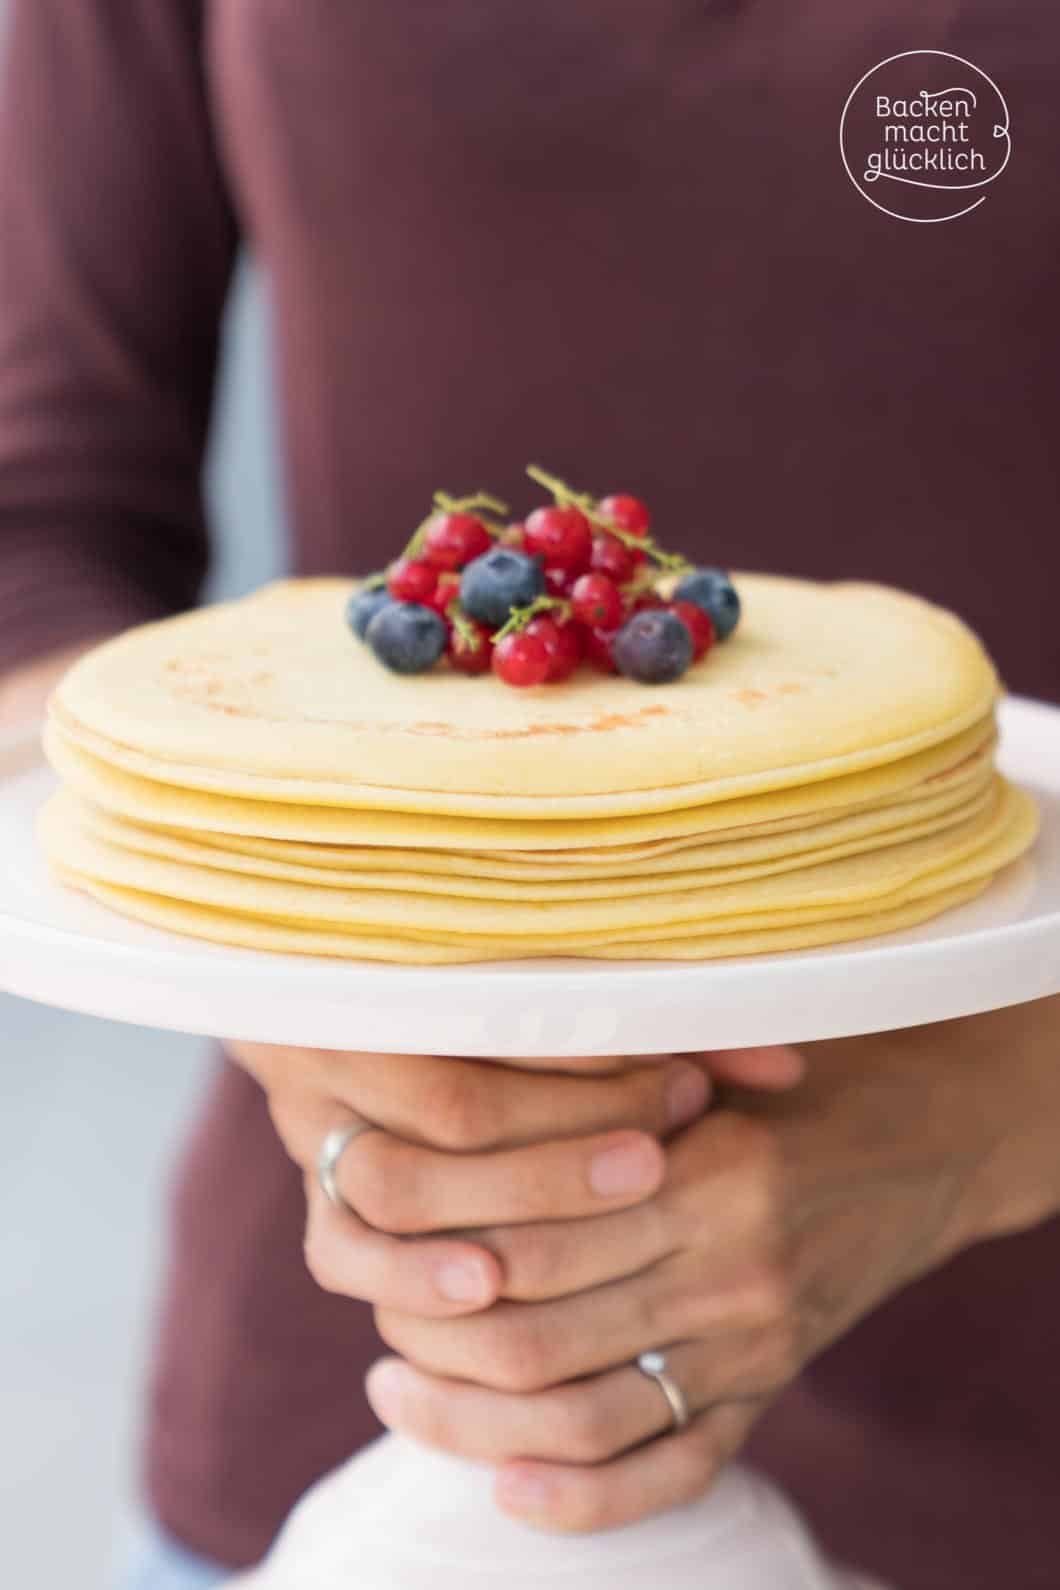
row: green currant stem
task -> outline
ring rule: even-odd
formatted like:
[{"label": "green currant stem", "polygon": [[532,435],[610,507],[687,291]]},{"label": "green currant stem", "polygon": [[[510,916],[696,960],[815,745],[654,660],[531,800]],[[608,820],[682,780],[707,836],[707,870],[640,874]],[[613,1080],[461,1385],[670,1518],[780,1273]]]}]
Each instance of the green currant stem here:
[{"label": "green currant stem", "polygon": [[482,490],[461,498],[455,498],[440,489],[434,493],[433,501],[436,507],[446,512],[473,512],[480,509],[504,516],[509,513],[508,505],[499,499]]},{"label": "green currant stem", "polygon": [[589,494],[576,492],[557,477],[551,475],[537,465],[529,465],[526,470],[527,475],[551,493],[558,504],[575,506],[595,525],[612,535],[630,550],[639,550],[655,561],[660,568],[681,573],[691,572],[693,565],[681,555],[666,552],[649,536],[638,536],[619,527],[600,512],[596,501]]},{"label": "green currant stem", "polygon": [[632,577],[629,581],[620,587],[620,593],[627,604],[632,602],[647,591],[655,592],[655,585],[651,573],[642,566]]},{"label": "green currant stem", "polygon": [[[420,555],[428,527],[438,512],[472,512],[480,508],[504,515],[509,513],[508,505],[482,490],[462,498],[455,498],[446,492],[439,490],[434,493],[432,510],[421,522],[413,533],[402,555],[406,559],[415,559]],[[484,526],[492,536],[499,534],[502,527],[483,520]]]},{"label": "green currant stem", "polygon": [[403,559],[416,559],[421,553],[428,528],[435,516],[436,509],[425,517],[416,528],[401,555]]},{"label": "green currant stem", "polygon": [[445,615],[451,624],[453,629],[471,652],[479,651],[483,643],[482,638],[477,628],[464,614],[456,599],[446,607]]},{"label": "green currant stem", "polygon": [[542,595],[537,597],[527,606],[513,609],[506,623],[491,637],[494,645],[510,634],[521,632],[533,618],[547,611],[556,612],[561,622],[569,619],[571,615],[571,604],[565,599]]}]

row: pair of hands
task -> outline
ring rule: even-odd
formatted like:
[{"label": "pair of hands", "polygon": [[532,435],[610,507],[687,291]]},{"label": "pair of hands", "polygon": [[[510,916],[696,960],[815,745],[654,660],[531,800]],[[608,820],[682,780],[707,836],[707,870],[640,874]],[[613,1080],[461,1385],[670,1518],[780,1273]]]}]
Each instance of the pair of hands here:
[{"label": "pair of hands", "polygon": [[[1055,1067],[1058,1001],[897,1034],[810,1046],[628,1061],[562,1062],[485,1062],[238,1046],[234,1056],[263,1083],[280,1137],[306,1175],[308,1267],[323,1287],[374,1303],[379,1332],[395,1353],[370,1369],[366,1391],[381,1421],[431,1445],[497,1465],[496,1498],[505,1510],[549,1529],[586,1530],[621,1524],[702,1494],[768,1403],[815,1354],[893,1292],[981,1236],[1042,1219],[1060,1192],[1035,1170],[1031,1122],[1060,1101],[1037,1086]],[[356,1137],[340,1159],[339,1185],[353,1215],[331,1206],[317,1185],[316,1156],[328,1130],[355,1119],[382,1128]],[[686,1430],[652,1442],[671,1427],[667,1402],[632,1361],[649,1348],[664,1348],[694,1416]]]}]

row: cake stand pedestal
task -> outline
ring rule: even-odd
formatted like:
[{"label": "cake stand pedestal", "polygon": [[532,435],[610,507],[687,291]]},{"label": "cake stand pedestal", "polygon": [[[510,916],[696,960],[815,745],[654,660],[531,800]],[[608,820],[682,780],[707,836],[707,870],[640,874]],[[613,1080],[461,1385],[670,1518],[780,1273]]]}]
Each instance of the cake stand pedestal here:
[{"label": "cake stand pedestal", "polygon": [[[6,883],[0,914],[0,988],[64,1008],[217,1037],[333,1047],[491,1057],[568,1057],[669,1052],[820,1039],[897,1028],[979,1012],[1060,992],[1060,710],[1016,700],[1003,709],[1003,769],[1039,796],[1043,833],[1034,854],[1009,868],[980,899],[912,931],[840,947],[701,964],[607,963],[555,960],[470,967],[404,968],[263,954],[173,936],[124,919],[49,881],[32,837],[35,814],[53,784],[34,743],[0,745],[0,864]],[[296,1508],[265,1565],[238,1583],[248,1590],[538,1590],[547,1583],[579,1590],[630,1590],[657,1576],[669,1590],[869,1590],[869,1581],[826,1562],[787,1503],[764,1481],[734,1464],[701,1500],[620,1530],[584,1537],[547,1535],[508,1519],[491,1502],[492,1471],[387,1435],[313,1489]]]}]

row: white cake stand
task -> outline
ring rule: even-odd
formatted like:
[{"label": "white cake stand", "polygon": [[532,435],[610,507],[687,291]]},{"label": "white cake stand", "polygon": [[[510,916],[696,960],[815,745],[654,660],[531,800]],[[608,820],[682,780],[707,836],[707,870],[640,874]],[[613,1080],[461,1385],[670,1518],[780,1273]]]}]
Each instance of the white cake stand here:
[{"label": "white cake stand", "polygon": [[[918,929],[849,946],[694,965],[544,961],[471,967],[401,968],[226,949],[128,922],[49,880],[33,840],[34,816],[53,783],[34,742],[0,745],[0,864],[5,882],[0,914],[0,989],[58,1006],[122,1020],[228,1038],[380,1051],[550,1058],[687,1051],[817,1039],[897,1028],[970,1014],[1060,992],[1060,709],[1017,699],[1004,707],[1001,766],[1040,797],[1044,830],[1033,855],[1009,868],[980,899]],[[869,1583],[825,1561],[786,1502],[759,1478],[734,1465],[708,1497],[658,1518],[591,1538],[548,1536],[503,1517],[491,1503],[491,1472],[388,1435],[315,1487],[294,1511],[269,1560],[241,1583],[251,1590],[535,1590],[547,1584],[588,1590],[640,1590],[648,1577],[662,1578],[669,1590],[855,1590]]]}]

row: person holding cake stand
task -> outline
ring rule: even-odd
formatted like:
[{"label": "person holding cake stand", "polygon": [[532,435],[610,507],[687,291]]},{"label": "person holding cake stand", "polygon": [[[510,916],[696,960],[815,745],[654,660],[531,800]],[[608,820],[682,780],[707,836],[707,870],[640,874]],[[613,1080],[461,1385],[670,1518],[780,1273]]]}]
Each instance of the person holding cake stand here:
[{"label": "person holding cake stand", "polygon": [[[227,0],[13,0],[0,101],[0,713],[11,723],[38,702],[64,660],[92,639],[194,602],[208,557],[199,490],[222,310],[239,241],[251,243],[269,280],[295,567],[305,573],[372,567],[444,475],[515,492],[529,446],[574,478],[642,492],[703,561],[895,580],[958,608],[986,636],[1012,687],[1055,698],[1056,473],[1041,347],[1055,344],[1056,131],[1037,66],[1055,46],[1055,21],[1029,5],[918,13],[913,41],[892,10],[831,7],[782,20],[756,4],[478,6],[469,0],[413,12]],[[1054,1462],[1042,1436],[1057,1408],[1057,1002],[1050,1001],[937,1027],[799,1049],[614,1062],[601,1076],[536,1075],[530,1066],[242,1049],[221,1063],[182,1168],[148,1432],[145,1489],[153,1524],[138,1587],[202,1587],[260,1559],[297,1497],[379,1429],[363,1398],[395,1429],[498,1465],[500,1505],[546,1530],[617,1526],[703,1493],[742,1445],[798,1501],[830,1550],[912,1590],[1052,1585],[1058,1551]],[[1009,171],[976,214],[938,228],[904,225],[862,203],[834,158],[835,129],[846,94],[873,61],[916,44],[974,56],[986,43],[1021,130]]]}]

